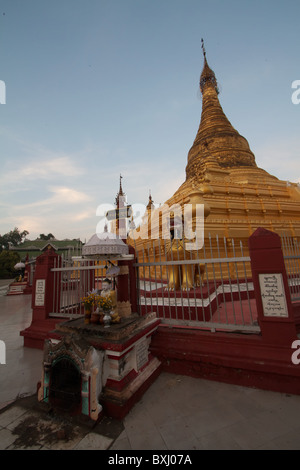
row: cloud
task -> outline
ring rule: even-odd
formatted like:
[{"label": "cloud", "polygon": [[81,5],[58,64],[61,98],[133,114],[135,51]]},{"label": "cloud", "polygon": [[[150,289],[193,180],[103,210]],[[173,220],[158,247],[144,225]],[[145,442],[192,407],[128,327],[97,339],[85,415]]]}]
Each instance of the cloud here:
[{"label": "cloud", "polygon": [[83,169],[76,166],[72,160],[69,156],[60,156],[44,161],[44,159],[38,163],[37,161],[32,161],[27,165],[20,169],[17,175],[20,178],[39,178],[48,179],[58,175],[63,176],[78,176],[82,173]]},{"label": "cloud", "polygon": [[260,146],[255,151],[257,165],[283,181],[298,182],[300,181],[300,153],[299,142],[297,139],[279,140],[274,140],[272,143]]},{"label": "cloud", "polygon": [[67,152],[46,147],[36,142],[27,141],[16,135],[8,129],[0,127],[0,134],[4,140],[4,149],[6,144],[7,150],[3,152],[1,158],[0,191],[12,193],[21,190],[32,189],[44,181],[50,181],[54,179],[55,183],[72,178],[77,178],[85,174],[87,170],[83,163],[85,158],[95,150],[92,148],[87,148],[76,151]]},{"label": "cloud", "polygon": [[[94,154],[96,150],[92,147],[73,152],[62,152],[46,148],[38,144],[17,139],[19,147],[19,155],[23,155],[22,159],[14,157],[13,162],[8,158],[2,159],[0,178],[1,212],[1,233],[7,232],[15,226],[29,231],[31,239],[42,233],[52,233],[59,237],[65,238],[71,234],[76,238],[82,235],[86,236],[85,231],[89,226],[92,230],[96,224],[94,220],[96,204],[92,202],[92,190],[89,177],[87,184],[84,177],[87,173],[86,157]],[[11,140],[15,136],[8,135]]]},{"label": "cloud", "polygon": [[14,169],[4,170],[2,174],[1,183],[6,186],[10,186],[11,190],[16,190],[20,188],[20,184],[26,185],[30,182],[34,181],[38,182],[40,179],[49,180],[59,177],[65,178],[66,177],[76,177],[81,175],[86,171],[77,165],[70,156],[65,155],[63,156],[57,156],[49,160],[41,157],[37,159],[32,159],[26,164],[15,164]]},{"label": "cloud", "polygon": [[86,220],[90,218],[95,217],[95,211],[93,207],[92,209],[88,209],[74,215],[73,216],[73,220],[77,222],[82,222],[80,221]]},{"label": "cloud", "polygon": [[87,202],[91,200],[91,197],[85,193],[72,188],[64,187],[52,187],[51,190],[53,193],[53,197],[48,201],[52,204],[53,203],[59,203],[76,204],[84,202]]},{"label": "cloud", "polygon": [[26,229],[29,233],[29,237],[30,239],[35,238],[32,234],[36,234],[36,238],[40,233],[44,233],[44,228],[47,227],[47,220],[43,218],[40,216],[34,216],[30,214],[26,215],[23,215],[18,218],[18,223],[17,225],[21,231]]},{"label": "cloud", "polygon": [[56,208],[59,212],[63,211],[64,206],[85,203],[91,201],[91,197],[85,193],[72,188],[66,187],[50,187],[49,189],[52,194],[52,196],[46,199],[39,199],[34,202],[26,204],[19,204],[17,207],[18,211],[22,210],[35,209],[40,209],[49,207],[52,211],[54,208],[54,206],[58,206]]},{"label": "cloud", "polygon": [[95,208],[91,197],[87,194],[74,188],[65,186],[49,186],[50,196],[43,199],[36,199],[32,202],[22,204],[14,202],[6,206],[6,209],[1,219],[1,229],[3,233],[9,230],[14,226],[28,230],[30,234],[30,238],[37,236],[41,233],[51,232],[56,236],[65,238],[72,231],[75,238],[81,235],[80,230],[80,226],[84,220],[87,225],[89,219],[95,218]]}]

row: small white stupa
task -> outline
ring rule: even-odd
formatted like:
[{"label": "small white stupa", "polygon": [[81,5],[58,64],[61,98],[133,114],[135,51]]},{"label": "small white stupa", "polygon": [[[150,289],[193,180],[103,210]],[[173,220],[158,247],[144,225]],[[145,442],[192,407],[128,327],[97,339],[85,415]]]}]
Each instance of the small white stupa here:
[{"label": "small white stupa", "polygon": [[94,234],[87,243],[83,246],[82,253],[83,257],[96,258],[103,258],[107,257],[116,256],[128,255],[129,251],[128,245],[120,238],[114,233],[108,232],[107,225],[104,226],[104,232]]}]

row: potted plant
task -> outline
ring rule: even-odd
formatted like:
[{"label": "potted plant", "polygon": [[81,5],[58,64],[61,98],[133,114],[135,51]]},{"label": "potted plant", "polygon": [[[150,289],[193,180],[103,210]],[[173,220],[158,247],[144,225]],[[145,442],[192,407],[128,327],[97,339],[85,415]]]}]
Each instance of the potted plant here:
[{"label": "potted plant", "polygon": [[92,310],[95,304],[95,300],[96,294],[92,292],[90,293],[88,293],[88,295],[82,298],[82,302],[84,306],[85,314],[85,323],[88,324],[90,323]]}]

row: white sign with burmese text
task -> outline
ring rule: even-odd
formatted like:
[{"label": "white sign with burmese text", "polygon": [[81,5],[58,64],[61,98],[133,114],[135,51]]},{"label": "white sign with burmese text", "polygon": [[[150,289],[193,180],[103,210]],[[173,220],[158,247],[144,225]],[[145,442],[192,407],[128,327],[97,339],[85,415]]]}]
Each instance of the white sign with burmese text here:
[{"label": "white sign with burmese text", "polygon": [[44,306],[45,300],[45,281],[44,279],[40,279],[36,281],[35,300],[35,306]]},{"label": "white sign with burmese text", "polygon": [[259,274],[259,281],[260,285],[263,308],[263,312],[265,316],[288,317],[288,313],[285,293],[282,275],[281,273],[272,273],[268,274]]},{"label": "white sign with burmese text", "polygon": [[139,370],[148,362],[148,347],[149,345],[147,339],[143,339],[143,340],[136,344],[135,350],[136,352],[136,369]]}]

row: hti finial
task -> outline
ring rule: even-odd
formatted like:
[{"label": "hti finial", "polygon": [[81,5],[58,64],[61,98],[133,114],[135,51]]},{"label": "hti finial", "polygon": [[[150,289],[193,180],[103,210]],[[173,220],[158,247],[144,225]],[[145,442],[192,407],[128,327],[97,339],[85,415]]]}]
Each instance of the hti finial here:
[{"label": "hti finial", "polygon": [[123,178],[121,174],[120,175],[120,184],[119,191],[116,197],[115,201],[116,205],[118,205],[120,197],[125,195],[122,188],[122,178]]},{"label": "hti finial", "polygon": [[219,92],[215,75],[213,71],[209,66],[206,59],[206,52],[203,38],[201,38],[202,47],[204,59],[204,64],[202,72],[200,78],[200,89],[203,94],[203,92],[204,88],[207,83],[211,83],[214,87],[218,95],[220,93]]},{"label": "hti finial", "polygon": [[153,200],[151,195],[151,191],[149,188],[149,200],[147,205],[147,209],[152,209],[153,206],[154,208]]},{"label": "hti finial", "polygon": [[120,173],[120,182],[119,195],[124,195],[122,185],[122,181],[123,177]]},{"label": "hti finial", "polygon": [[204,44],[204,41],[202,37],[201,40],[202,45],[201,45],[203,52],[204,57],[206,60],[206,52]]}]

